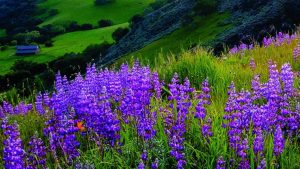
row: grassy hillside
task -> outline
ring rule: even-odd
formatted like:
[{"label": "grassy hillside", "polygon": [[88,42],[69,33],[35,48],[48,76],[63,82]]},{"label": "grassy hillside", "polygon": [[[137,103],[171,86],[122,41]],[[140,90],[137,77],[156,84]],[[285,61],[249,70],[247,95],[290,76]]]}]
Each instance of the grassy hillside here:
[{"label": "grassy hillside", "polygon": [[81,0],[48,0],[40,4],[40,8],[49,9],[58,9],[58,14],[50,18],[40,25],[55,24],[63,24],[69,21],[76,21],[80,24],[86,23],[90,23],[96,25],[100,19],[108,19],[112,20],[114,24],[119,24],[127,22],[134,14],[142,13],[147,6],[155,0],[142,0],[144,1],[136,0],[118,0],[114,3],[108,4],[101,6],[94,6],[94,0],[85,0],[84,2]]},{"label": "grassy hillside", "polygon": [[229,14],[215,14],[205,17],[199,17],[195,18],[195,22],[177,30],[169,35],[166,36],[152,43],[141,49],[126,56],[121,58],[117,63],[121,63],[127,60],[131,57],[135,58],[139,58],[139,59],[147,62],[154,63],[157,55],[160,54],[167,55],[171,53],[176,54],[188,48],[192,45],[197,44],[204,44],[214,39],[216,36],[231,26],[229,25],[221,25],[222,21],[223,21],[227,18]]},{"label": "grassy hillside", "polygon": [[[233,80],[234,81],[238,89],[250,89],[252,77],[256,74],[260,74],[263,81],[267,81],[267,75],[268,61],[272,60],[277,63],[278,67],[285,63],[290,63],[292,66],[294,71],[300,71],[300,62],[293,59],[293,52],[296,47],[300,43],[300,39],[294,39],[291,44],[287,44],[277,47],[273,45],[266,48],[257,46],[252,50],[247,51],[243,53],[239,53],[231,55],[227,54],[219,58],[206,51],[205,49],[197,49],[194,51],[184,51],[180,54],[176,55],[172,54],[159,54],[152,57],[155,58],[155,62],[149,62],[149,58],[145,57],[139,57],[139,61],[144,65],[148,65],[155,71],[157,71],[162,79],[169,83],[175,72],[178,73],[182,80],[187,76],[193,86],[198,87],[205,78],[209,77],[211,84],[213,84],[213,96],[217,98],[219,102],[224,102],[227,97],[227,88]],[[256,67],[255,71],[252,71],[249,64],[252,57],[255,61]],[[122,60],[132,65],[135,61],[135,57],[127,57],[127,60]],[[118,67],[118,63],[114,66]]]},{"label": "grassy hillside", "polygon": [[53,39],[54,40],[53,47],[47,47],[41,46],[41,51],[38,55],[26,56],[15,56],[15,47],[10,47],[9,49],[0,52],[0,74],[6,74],[9,70],[16,60],[21,59],[42,63],[48,62],[54,59],[62,56],[66,53],[72,53],[70,52],[78,53],[83,51],[87,47],[92,44],[100,44],[105,41],[106,41],[112,44],[113,40],[111,35],[113,31],[119,27],[124,27],[128,26],[128,22],[124,24],[116,25],[110,27],[85,31],[72,32],[58,36]]},{"label": "grassy hillside", "polygon": [[[38,5],[40,8],[49,10],[54,9],[58,9],[58,14],[50,18],[41,24],[40,26],[51,24],[64,24],[70,21],[76,21],[80,24],[89,23],[96,25],[100,19],[108,19],[113,20],[114,26],[92,30],[72,32],[60,35],[52,39],[54,42],[52,47],[47,48],[41,45],[41,51],[38,55],[22,57],[14,55],[15,51],[15,47],[11,47],[5,51],[0,52],[0,74],[2,75],[7,73],[16,60],[21,59],[33,61],[41,63],[47,62],[71,52],[78,53],[83,51],[88,46],[92,44],[100,44],[105,41],[112,43],[113,41],[111,34],[119,27],[128,27],[128,22],[133,15],[143,12],[148,5],[155,0],[136,1],[138,0],[118,0],[113,3],[101,6],[94,6],[94,0],[89,0],[82,2],[82,0],[47,0]],[[5,35],[5,31],[0,29],[0,37]]]}]

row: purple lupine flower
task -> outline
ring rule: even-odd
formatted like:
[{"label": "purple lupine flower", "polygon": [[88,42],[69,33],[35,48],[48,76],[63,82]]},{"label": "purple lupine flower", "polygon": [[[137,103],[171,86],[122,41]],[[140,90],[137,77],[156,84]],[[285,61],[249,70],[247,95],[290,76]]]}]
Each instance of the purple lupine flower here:
[{"label": "purple lupine flower", "polygon": [[145,165],[143,161],[144,160],[141,160],[138,166],[138,169],[145,169]]},{"label": "purple lupine flower", "polygon": [[257,99],[262,98],[264,93],[263,92],[263,86],[260,82],[260,77],[259,75],[255,75],[251,83],[252,97],[252,99],[253,101]]},{"label": "purple lupine flower", "polygon": [[274,145],[273,152],[274,150],[274,155],[277,156],[281,155],[284,149],[285,143],[285,141],[282,130],[279,124],[278,126],[277,124],[276,129],[274,135]]},{"label": "purple lupine flower", "polygon": [[4,112],[7,114],[14,114],[14,110],[13,106],[9,103],[5,101],[3,101],[2,107]]},{"label": "purple lupine flower", "polygon": [[263,153],[264,147],[264,139],[263,134],[261,128],[257,128],[259,129],[255,129],[255,137],[253,145],[253,149],[255,154],[257,155],[261,155]]},{"label": "purple lupine flower", "polygon": [[249,161],[247,159],[243,159],[239,164],[238,169],[250,169],[251,168],[250,165]]},{"label": "purple lupine flower", "polygon": [[262,41],[264,47],[266,47],[264,48],[268,47],[273,44],[274,40],[274,38],[270,38],[264,37],[263,39],[263,43]]},{"label": "purple lupine flower", "polygon": [[5,113],[1,105],[0,106],[0,117],[1,119],[5,117]]},{"label": "purple lupine flower", "polygon": [[201,99],[200,99],[196,107],[196,111],[195,116],[196,119],[203,119],[201,120],[205,119],[206,115],[206,108],[203,106],[205,105],[203,100]]},{"label": "purple lupine flower", "polygon": [[31,138],[29,144],[27,160],[27,169],[38,169],[39,167],[42,168],[46,168],[46,148],[44,145],[43,141],[39,138],[37,137],[37,133],[32,137]]},{"label": "purple lupine flower", "polygon": [[253,44],[248,45],[244,43],[239,44],[238,46],[236,45],[232,48],[229,50],[229,54],[235,54],[239,52],[243,52],[247,50],[251,50],[255,47],[254,46]]},{"label": "purple lupine flower", "polygon": [[69,108],[70,101],[68,98],[68,82],[66,82],[66,78],[61,79],[61,76],[57,75],[57,81],[55,82],[56,86],[56,93],[54,93],[51,99],[51,104],[49,109],[51,110],[52,114],[50,118],[46,123],[46,127],[44,130],[45,135],[49,137],[51,149],[53,156],[57,156],[55,151],[61,150],[66,158],[66,162],[70,164],[79,156],[79,152],[77,149],[79,143],[76,139],[76,135],[74,135],[78,132],[78,128],[75,125],[75,121],[74,119],[75,113],[73,109]]},{"label": "purple lupine flower", "polygon": [[269,61],[269,81],[267,83],[267,87],[268,89],[266,91],[266,98],[269,100],[278,101],[279,97],[280,97],[279,95],[281,92],[280,75],[278,70],[277,69],[277,65],[271,61]]},{"label": "purple lupine flower", "polygon": [[297,61],[300,56],[300,42],[297,47],[294,49],[293,54],[294,61]]},{"label": "purple lupine flower", "polygon": [[190,86],[188,79],[185,79],[184,85],[179,85],[178,82],[178,76],[175,74],[173,78],[172,83],[169,85],[171,93],[171,96],[168,97],[171,102],[170,108],[174,111],[172,112],[177,112],[177,114],[174,114],[172,119],[177,119],[173,121],[172,120],[167,123],[167,125],[173,125],[171,126],[167,126],[166,133],[168,134],[169,140],[169,146],[171,147],[171,151],[170,153],[177,161],[177,168],[181,169],[185,166],[186,162],[185,160],[185,156],[183,152],[184,148],[183,144],[184,142],[184,138],[183,136],[186,131],[185,126],[185,122],[189,108],[191,105],[190,98],[190,94],[194,91]]},{"label": "purple lupine flower", "polygon": [[266,164],[267,166],[266,161],[266,160],[264,157],[260,162],[260,163],[257,167],[257,169],[266,169],[267,168]]},{"label": "purple lupine flower", "polygon": [[102,138],[106,139],[105,140],[108,144],[113,146],[118,141],[120,137],[119,133],[120,127],[120,123],[116,116],[116,115],[113,111],[112,113],[111,105],[108,98],[106,87],[103,87],[100,97],[96,100],[92,101],[90,105],[89,115],[86,120],[87,128],[94,132]]},{"label": "purple lupine flower", "polygon": [[201,88],[202,92],[200,94],[198,98],[203,100],[204,104],[206,105],[210,105],[211,103],[210,98],[211,100],[210,93],[210,89],[208,80],[207,78],[202,82],[202,86]]},{"label": "purple lupine flower", "polygon": [[43,96],[40,92],[36,97],[35,106],[36,111],[40,114],[42,115],[45,114],[45,111],[43,107]]},{"label": "purple lupine flower", "polygon": [[235,54],[239,52],[239,48],[235,45],[234,47],[229,50],[229,54]]},{"label": "purple lupine flower", "polygon": [[15,106],[14,110],[14,114],[19,114],[23,115],[28,113],[28,112],[32,110],[32,105],[30,104],[25,104],[24,102],[20,102],[19,104]]},{"label": "purple lupine flower", "polygon": [[212,121],[209,117],[206,121],[206,122],[202,127],[202,133],[205,138],[209,138],[213,136],[211,135],[213,135],[211,125]]},{"label": "purple lupine flower", "polygon": [[238,154],[242,159],[246,159],[247,155],[247,150],[249,149],[248,142],[248,141],[246,137],[238,147]]},{"label": "purple lupine flower", "polygon": [[3,143],[4,146],[3,151],[3,155],[4,167],[7,169],[21,169],[25,168],[24,158],[25,156],[25,152],[22,145],[22,141],[20,137],[20,133],[18,128],[19,128],[17,123],[12,124],[14,125],[10,125],[8,124],[8,120],[9,119],[5,118],[2,123],[2,128],[4,132],[5,139]]},{"label": "purple lupine flower", "polygon": [[251,57],[249,65],[252,71],[255,71],[256,67],[255,60],[252,58]]},{"label": "purple lupine flower", "polygon": [[162,88],[162,84],[159,80],[159,77],[157,72],[156,72],[152,74],[152,78],[155,94],[156,92],[156,98],[160,99],[161,97]]},{"label": "purple lupine flower", "polygon": [[239,47],[240,52],[241,51],[244,51],[248,49],[248,47],[245,43],[241,43]]},{"label": "purple lupine flower", "polygon": [[144,161],[147,161],[148,157],[147,152],[145,149],[141,155],[140,159]]},{"label": "purple lupine flower", "polygon": [[159,165],[159,162],[157,158],[155,160],[151,165],[151,169],[158,169]]},{"label": "purple lupine flower", "polygon": [[226,161],[224,161],[223,157],[219,157],[217,163],[216,169],[226,169]]},{"label": "purple lupine flower", "polygon": [[254,48],[254,44],[250,44],[248,47],[249,50],[253,50]]},{"label": "purple lupine flower", "polygon": [[294,73],[292,71],[291,65],[289,64],[283,64],[281,70],[281,79],[283,83],[283,92],[289,96],[292,96],[293,94],[293,89],[294,77]]}]

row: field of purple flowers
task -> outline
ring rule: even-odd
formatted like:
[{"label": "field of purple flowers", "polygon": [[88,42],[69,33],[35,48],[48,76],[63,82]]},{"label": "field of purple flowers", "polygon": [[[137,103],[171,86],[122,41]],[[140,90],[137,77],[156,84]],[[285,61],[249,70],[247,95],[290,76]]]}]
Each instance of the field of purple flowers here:
[{"label": "field of purple flowers", "polygon": [[[98,70],[93,66],[88,67],[85,76],[78,74],[74,80],[69,80],[64,76],[57,74],[55,84],[55,90],[51,93],[37,93],[32,102],[21,102],[14,106],[4,100],[0,109],[0,115],[2,120],[0,140],[4,143],[0,146],[2,153],[2,164],[6,169],[41,168],[76,168],[81,169],[104,168],[204,168],[215,168],[219,169],[232,168],[246,169],[251,168],[263,169],[268,168],[300,168],[300,104],[299,71],[296,63],[300,54],[300,45],[294,51],[292,56],[285,56],[291,58],[294,63],[283,63],[277,66],[276,59],[267,61],[268,67],[261,67],[255,59],[249,59],[247,70],[242,64],[240,70],[245,69],[251,78],[251,85],[243,82],[228,78],[223,89],[216,78],[226,79],[225,67],[220,69],[222,73],[206,73],[201,84],[195,85],[195,76],[188,74],[188,78],[182,76],[182,72],[172,73],[171,81],[165,80],[164,76],[152,70],[147,66],[142,66],[137,62],[131,67],[124,63],[118,70]],[[275,38],[265,39],[261,48],[266,50],[270,46],[277,46],[288,45],[297,39],[296,35],[291,36],[280,34]],[[228,57],[241,56],[252,50],[262,50],[256,45],[247,46],[243,44],[230,50]],[[268,72],[261,76],[255,71],[258,69]],[[225,94],[226,99],[217,99]]]}]

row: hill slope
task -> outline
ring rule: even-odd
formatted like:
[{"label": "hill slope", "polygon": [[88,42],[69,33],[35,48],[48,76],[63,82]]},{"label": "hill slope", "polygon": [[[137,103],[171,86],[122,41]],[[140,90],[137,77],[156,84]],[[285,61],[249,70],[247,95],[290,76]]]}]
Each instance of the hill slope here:
[{"label": "hill slope", "polygon": [[40,26],[51,24],[63,24],[72,21],[76,21],[80,24],[87,23],[94,24],[95,26],[100,19],[108,19],[112,20],[114,24],[119,24],[123,23],[128,22],[131,17],[136,14],[142,13],[147,6],[155,0],[145,0],[141,1],[133,0],[117,0],[116,2],[100,6],[95,6],[94,0],[85,0],[84,2],[81,0],[47,0],[39,5],[40,8],[49,10],[54,9],[58,10],[58,14],[44,21]]},{"label": "hill slope", "polygon": [[24,59],[22,60],[33,61],[39,63],[45,63],[51,61],[60,57],[67,53],[79,53],[81,52],[90,45],[95,44],[100,44],[105,41],[112,43],[114,42],[111,35],[114,30],[120,27],[127,27],[128,23],[116,25],[109,27],[85,31],[80,31],[68,33],[58,36],[53,39],[54,40],[53,47],[46,47],[43,45],[41,45],[41,51],[38,55],[20,56],[15,56],[15,47],[10,47],[9,49],[0,52],[0,75],[7,74],[10,70],[10,68],[16,60]]}]

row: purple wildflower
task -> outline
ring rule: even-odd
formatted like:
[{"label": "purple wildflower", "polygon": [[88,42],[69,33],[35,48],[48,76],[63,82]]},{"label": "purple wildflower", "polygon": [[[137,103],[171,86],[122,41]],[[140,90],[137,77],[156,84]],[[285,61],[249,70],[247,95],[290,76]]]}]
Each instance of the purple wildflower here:
[{"label": "purple wildflower", "polygon": [[257,169],[266,169],[267,168],[266,164],[267,166],[266,161],[266,160],[264,157],[260,162],[260,163],[257,167]]},{"label": "purple wildflower", "polygon": [[252,71],[255,71],[256,67],[255,60],[252,58],[251,57],[249,65]]},{"label": "purple wildflower", "polygon": [[46,148],[44,145],[43,141],[39,138],[38,139],[37,134],[36,134],[30,139],[29,146],[27,159],[27,163],[28,163],[26,168],[29,169],[38,169],[39,167],[42,168],[46,168]]},{"label": "purple wildflower", "polygon": [[283,152],[285,144],[285,142],[282,130],[279,124],[278,126],[277,124],[276,129],[274,135],[274,147],[273,152],[274,150],[274,155],[277,156],[281,155],[282,151]]},{"label": "purple wildflower", "polygon": [[159,162],[157,158],[155,160],[151,165],[151,169],[158,169],[159,165]]},{"label": "purple wildflower", "polygon": [[294,61],[297,61],[300,56],[300,42],[297,47],[294,49],[293,54]]},{"label": "purple wildflower", "polygon": [[5,141],[4,139],[3,145],[4,143],[3,155],[4,167],[7,169],[21,169],[25,168],[24,158],[25,156],[25,152],[23,148],[22,143],[20,136],[19,128],[17,123],[12,124],[14,125],[9,125],[8,122],[7,118],[5,118],[2,123],[2,128],[4,131]]},{"label": "purple wildflower", "polygon": [[224,161],[223,157],[219,157],[217,163],[216,169],[226,169],[226,161]]},{"label": "purple wildflower", "polygon": [[291,64],[284,64],[283,66],[282,64],[281,73],[281,79],[283,83],[283,92],[289,96],[292,96],[293,94],[293,87],[294,79],[294,75],[292,71],[292,69],[290,65]]},{"label": "purple wildflower", "polygon": [[143,160],[141,160],[138,166],[138,169],[144,169],[145,168],[145,164],[144,164]]},{"label": "purple wildflower", "polygon": [[264,139],[263,134],[261,129],[260,128],[256,130],[255,131],[255,137],[253,145],[253,149],[255,154],[257,155],[261,155],[263,153],[264,147]]}]

